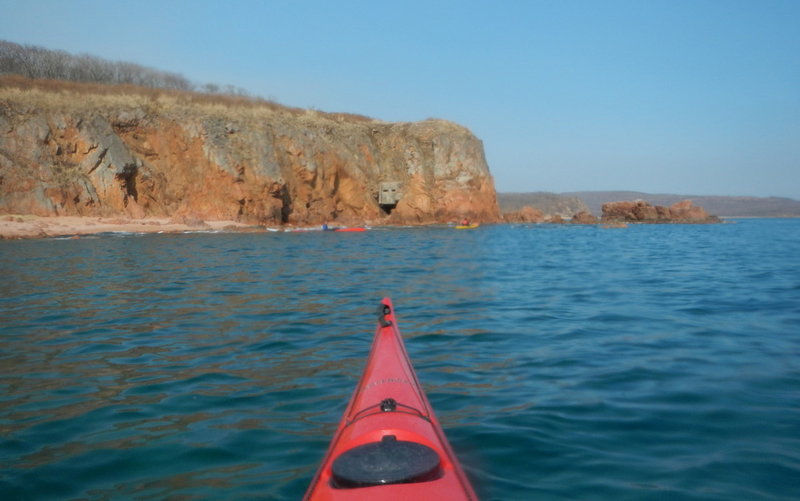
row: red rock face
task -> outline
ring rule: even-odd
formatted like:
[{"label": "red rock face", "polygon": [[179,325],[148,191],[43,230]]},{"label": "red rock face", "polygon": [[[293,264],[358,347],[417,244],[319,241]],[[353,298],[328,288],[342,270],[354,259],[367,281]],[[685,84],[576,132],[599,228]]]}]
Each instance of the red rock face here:
[{"label": "red rock face", "polygon": [[711,217],[701,206],[694,206],[690,200],[683,200],[685,201],[678,202],[672,205],[669,209],[671,218],[680,220],[699,221],[709,220]]},{"label": "red rock face", "polygon": [[588,211],[582,211],[575,214],[570,221],[571,223],[576,224],[596,224],[598,221],[598,219]]},{"label": "red rock face", "polygon": [[525,206],[517,212],[504,213],[503,217],[505,222],[514,223],[540,223],[545,222],[546,219],[543,211],[529,206]]},{"label": "red rock face", "polygon": [[678,222],[717,222],[720,220],[715,216],[710,216],[702,207],[694,206],[690,200],[681,201],[669,207],[653,206],[642,200],[635,201],[622,201],[603,204],[602,209],[602,222],[638,222],[655,223]]},{"label": "red rock face", "polygon": [[[466,217],[486,223],[500,219],[494,186],[480,141],[463,127],[441,120],[395,124],[363,119],[348,121],[344,118],[312,113],[294,114],[272,110],[165,109],[133,107],[60,110],[12,105],[0,107],[0,169],[0,212],[45,215],[188,217],[209,220],[231,219],[257,224],[416,224],[451,221]],[[377,193],[382,182],[400,182],[402,196],[396,206],[379,206]]]}]

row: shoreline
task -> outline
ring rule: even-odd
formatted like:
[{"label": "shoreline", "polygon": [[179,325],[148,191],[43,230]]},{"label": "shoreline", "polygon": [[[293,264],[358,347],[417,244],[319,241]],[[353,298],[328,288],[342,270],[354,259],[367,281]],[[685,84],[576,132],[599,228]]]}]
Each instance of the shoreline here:
[{"label": "shoreline", "polygon": [[[305,225],[301,226],[289,225],[266,226],[239,222],[232,220],[201,220],[193,218],[183,218],[183,221],[167,217],[149,217],[138,219],[121,216],[98,217],[94,216],[47,216],[12,214],[0,214],[0,240],[22,240],[64,237],[72,237],[76,238],[107,233],[153,234],[176,233],[210,233],[227,232],[231,233],[282,232],[301,232],[322,231],[321,225]],[[397,227],[430,226],[420,223],[419,225],[401,225]],[[371,222],[355,226],[375,227]],[[455,223],[435,223],[449,226]]]},{"label": "shoreline", "polygon": [[[310,231],[318,229],[318,225],[310,226],[288,226],[268,227],[229,220],[214,220],[204,221],[188,218],[182,223],[174,218],[162,217],[152,217],[137,219],[115,216],[108,217],[86,216],[45,216],[10,214],[0,215],[0,240],[37,239],[59,237],[79,237],[107,233],[133,233],[140,234],[163,233],[208,232],[227,232],[236,233],[278,231]],[[627,221],[625,227],[629,224],[709,224],[696,222],[690,223],[685,221],[663,222]],[[773,217],[721,217],[719,223],[730,223],[735,219],[784,219]],[[602,227],[617,226],[620,222],[607,222],[599,221],[593,224]],[[509,222],[501,222],[493,224],[555,224],[557,223]],[[455,223],[441,223],[449,226]],[[565,222],[559,224],[576,224]],[[427,225],[410,225],[414,226],[429,226]]]},{"label": "shoreline", "polygon": [[77,237],[105,233],[121,232],[128,233],[178,233],[198,231],[222,231],[241,232],[263,230],[263,228],[230,220],[218,221],[208,221],[190,220],[179,222],[169,218],[153,218],[133,219],[121,217],[52,216],[18,215],[0,215],[0,239],[12,240],[17,239],[33,239],[72,236]]}]

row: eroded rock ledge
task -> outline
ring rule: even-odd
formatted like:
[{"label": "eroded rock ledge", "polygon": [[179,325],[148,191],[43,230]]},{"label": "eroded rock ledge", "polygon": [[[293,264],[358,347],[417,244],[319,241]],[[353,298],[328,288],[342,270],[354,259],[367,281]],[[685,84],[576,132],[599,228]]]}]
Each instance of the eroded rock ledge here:
[{"label": "eroded rock ledge", "polygon": [[709,215],[701,206],[696,206],[689,200],[680,201],[668,207],[648,204],[648,202],[641,200],[631,201],[610,202],[602,205],[602,221],[608,223],[618,222],[651,223],[717,223],[721,221],[717,216]]},{"label": "eroded rock ledge", "polygon": [[717,223],[721,221],[717,216],[709,215],[701,206],[696,206],[689,200],[684,200],[669,207],[651,205],[647,202],[642,200],[634,201],[620,201],[607,203],[602,206],[603,216],[599,219],[586,210],[579,211],[567,219],[560,214],[546,214],[540,209],[528,206],[516,211],[502,214],[504,221],[511,223],[543,223],[600,224],[651,223]]},{"label": "eroded rock ledge", "polygon": [[168,93],[126,88],[106,93],[88,85],[60,83],[55,90],[33,81],[20,82],[0,79],[0,213],[67,216],[188,217],[204,220],[232,220],[261,225],[310,225],[332,222],[339,224],[421,224],[450,221],[465,217],[488,222],[500,219],[495,190],[480,140],[464,127],[441,120],[406,123],[389,123],[356,116],[292,109],[245,100],[227,101],[201,98],[189,93]]}]

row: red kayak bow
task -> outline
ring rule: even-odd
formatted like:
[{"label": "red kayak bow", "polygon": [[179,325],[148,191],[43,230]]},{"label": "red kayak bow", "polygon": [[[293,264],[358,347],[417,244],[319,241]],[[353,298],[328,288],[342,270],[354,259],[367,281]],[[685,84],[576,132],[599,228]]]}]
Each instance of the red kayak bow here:
[{"label": "red kayak bow", "polygon": [[346,410],[323,461],[303,499],[310,501],[331,500],[478,500],[454,454],[414,372],[397,325],[391,300],[384,297],[379,308],[379,322],[366,367]]}]

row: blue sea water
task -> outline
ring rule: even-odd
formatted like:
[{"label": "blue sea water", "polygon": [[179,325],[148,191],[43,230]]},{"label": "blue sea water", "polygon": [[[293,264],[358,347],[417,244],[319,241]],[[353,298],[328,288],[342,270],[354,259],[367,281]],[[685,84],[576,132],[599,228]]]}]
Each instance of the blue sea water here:
[{"label": "blue sea water", "polygon": [[374,330],[374,311],[381,297],[391,296],[411,359],[453,446],[482,499],[491,500],[800,500],[800,220],[742,220],[720,225],[635,225],[623,230],[591,226],[488,226],[468,231],[439,228],[376,229],[365,233],[302,233],[135,235],[0,242],[0,499],[300,499],[317,467],[362,369]]}]

